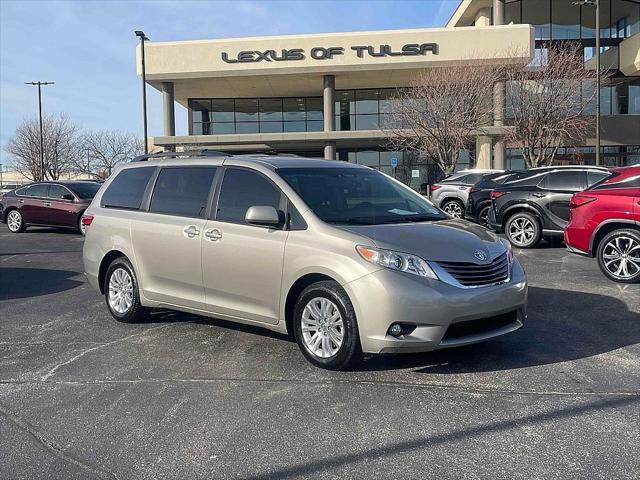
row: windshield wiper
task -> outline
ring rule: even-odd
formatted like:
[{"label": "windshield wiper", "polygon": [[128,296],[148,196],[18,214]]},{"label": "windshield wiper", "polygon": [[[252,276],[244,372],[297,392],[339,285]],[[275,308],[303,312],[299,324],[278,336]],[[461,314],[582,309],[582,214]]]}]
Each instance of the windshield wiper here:
[{"label": "windshield wiper", "polygon": [[391,219],[375,223],[379,224],[383,224],[404,223],[414,223],[419,222],[434,221],[443,220],[446,218],[442,217],[428,216],[423,215],[419,216],[400,216],[396,218]]}]

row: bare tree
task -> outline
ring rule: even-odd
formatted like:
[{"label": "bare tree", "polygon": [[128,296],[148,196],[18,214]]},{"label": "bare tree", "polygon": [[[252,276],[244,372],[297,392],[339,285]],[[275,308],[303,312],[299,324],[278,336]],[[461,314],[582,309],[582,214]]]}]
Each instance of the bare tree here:
[{"label": "bare tree", "polygon": [[88,163],[98,176],[105,177],[111,175],[112,169],[121,163],[130,160],[137,155],[142,154],[144,150],[143,140],[131,134],[117,131],[108,131],[90,132],[84,135],[81,143],[83,152],[85,152],[85,156],[77,163],[80,169]]},{"label": "bare tree", "polygon": [[382,127],[389,139],[389,148],[415,153],[414,158],[428,158],[438,165],[444,174],[448,175],[454,170],[461,151],[470,144],[475,135],[483,133],[483,125],[490,124],[492,109],[492,100],[493,85],[501,77],[498,67],[457,65],[433,68],[424,71],[409,87],[399,90],[392,101],[388,120]]},{"label": "bare tree", "polygon": [[56,180],[62,175],[69,172],[73,167],[76,152],[75,147],[78,136],[78,126],[71,121],[63,114],[54,114],[43,117],[44,171],[43,179],[40,155],[40,138],[39,121],[35,119],[26,120],[18,126],[14,135],[4,148],[11,157],[16,170],[29,180],[37,181],[49,179]]},{"label": "bare tree", "polygon": [[547,51],[546,57],[537,65],[532,65],[522,68],[509,68],[505,70],[507,105],[507,122],[515,128],[506,131],[505,138],[509,143],[522,149],[525,164],[530,168],[552,164],[559,147],[568,142],[583,140],[593,124],[593,117],[584,115],[583,110],[584,105],[592,101],[596,94],[595,89],[586,89],[597,73],[585,68],[582,51],[580,47],[562,46],[552,46]]}]

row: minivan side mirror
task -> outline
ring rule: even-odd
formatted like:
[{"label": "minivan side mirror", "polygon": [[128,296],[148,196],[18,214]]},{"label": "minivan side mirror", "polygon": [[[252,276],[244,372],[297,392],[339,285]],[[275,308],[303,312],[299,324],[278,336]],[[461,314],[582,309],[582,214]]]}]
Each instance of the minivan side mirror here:
[{"label": "minivan side mirror", "polygon": [[245,217],[245,222],[251,225],[262,226],[273,228],[281,228],[284,224],[284,212],[277,210],[272,206],[251,206],[247,211]]},{"label": "minivan side mirror", "polygon": [[74,196],[71,194],[64,194],[63,196],[62,194],[62,199],[72,201],[74,200]]}]

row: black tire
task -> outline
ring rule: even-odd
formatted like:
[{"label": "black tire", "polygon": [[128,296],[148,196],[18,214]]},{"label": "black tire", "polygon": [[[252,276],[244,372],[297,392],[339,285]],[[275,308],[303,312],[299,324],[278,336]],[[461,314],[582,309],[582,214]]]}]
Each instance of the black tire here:
[{"label": "black tire", "polygon": [[[304,289],[298,298],[294,309],[293,322],[294,336],[302,353],[310,363],[321,368],[333,370],[343,370],[354,367],[362,360],[363,356],[360,343],[358,326],[354,308],[347,294],[336,281],[321,281],[313,284]],[[305,341],[302,329],[303,313],[307,305],[313,300],[322,298],[330,301],[338,310],[342,319],[342,343],[334,354],[326,358],[322,358],[311,351]]]},{"label": "black tire", "polygon": [[[540,222],[535,215],[527,212],[518,212],[509,217],[505,226],[505,233],[507,238],[512,245],[518,248],[526,249],[535,247],[540,242],[542,231]],[[524,231],[518,227],[523,226]]]},{"label": "black tire", "polygon": [[[636,267],[640,262],[640,232],[633,229],[620,229],[611,232],[604,237],[599,243],[596,252],[596,256],[599,267],[605,276],[611,280],[621,283],[640,283],[640,267]],[[626,253],[634,259],[634,262],[626,262],[626,276],[622,270],[618,276],[615,272],[621,264],[614,260],[607,268],[604,256],[616,253],[611,251],[616,242],[616,240],[623,251],[621,253]],[[627,252],[633,248],[633,252]]]},{"label": "black tire", "polygon": [[[7,214],[5,218],[5,222],[10,232],[15,233],[23,233],[26,229],[26,225],[24,221],[23,217],[20,211],[16,209],[11,209]],[[13,227],[14,223],[14,218],[18,222],[19,226],[17,228]]]},{"label": "black tire", "polygon": [[477,218],[477,223],[486,228],[489,228],[488,221],[488,217],[490,209],[490,205],[489,205],[482,207],[479,212]]},{"label": "black tire", "polygon": [[442,204],[441,209],[451,216],[455,218],[464,218],[464,213],[465,207],[463,203],[459,200],[453,199],[449,199]]},{"label": "black tire", "polygon": [[[140,302],[139,289],[136,275],[130,262],[125,256],[114,259],[107,269],[104,280],[104,293],[107,306],[111,314],[117,321],[125,323],[137,323],[145,321],[148,317],[149,309],[143,306]],[[123,311],[119,311],[114,307],[110,301],[110,284],[112,276],[119,270],[124,270],[129,276],[131,280],[131,305]]]}]

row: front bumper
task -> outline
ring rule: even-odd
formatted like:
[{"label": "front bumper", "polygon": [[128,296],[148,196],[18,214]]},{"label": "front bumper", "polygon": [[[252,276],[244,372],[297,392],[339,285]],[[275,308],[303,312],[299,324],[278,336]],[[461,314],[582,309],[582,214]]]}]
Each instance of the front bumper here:
[{"label": "front bumper", "polygon": [[[526,319],[527,287],[525,274],[518,260],[514,259],[511,278],[509,282],[493,286],[477,288],[459,288],[440,281],[427,279],[383,269],[344,285],[354,305],[357,317],[361,343],[364,353],[421,352],[479,342],[517,330],[523,325]],[[394,337],[388,334],[388,328],[395,321],[415,328],[405,335]],[[456,324],[455,328],[449,331],[449,326]]]}]

